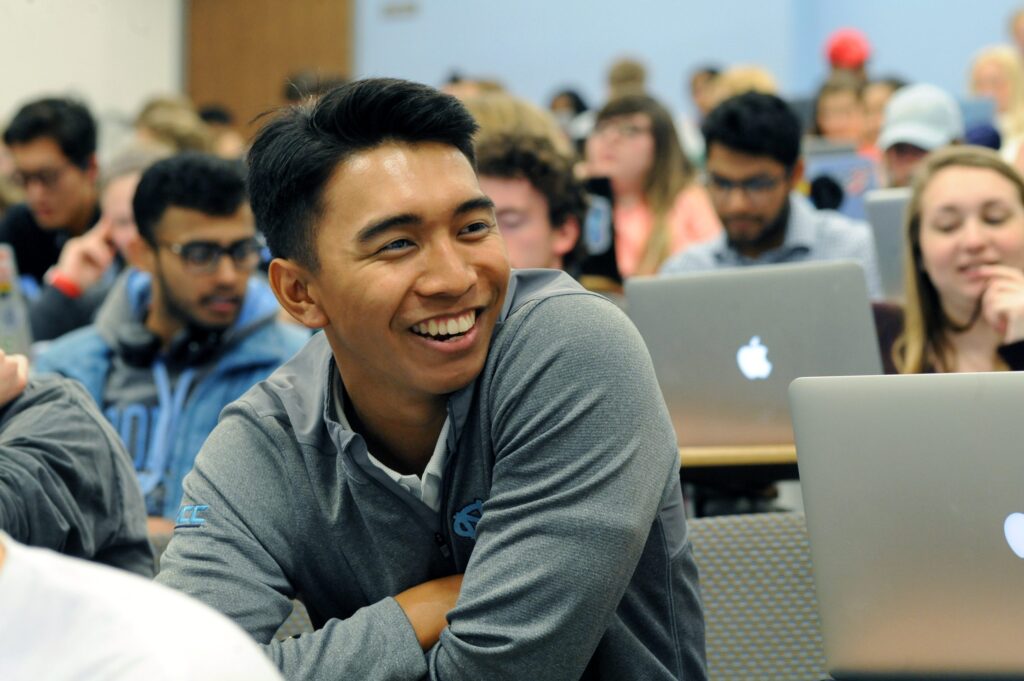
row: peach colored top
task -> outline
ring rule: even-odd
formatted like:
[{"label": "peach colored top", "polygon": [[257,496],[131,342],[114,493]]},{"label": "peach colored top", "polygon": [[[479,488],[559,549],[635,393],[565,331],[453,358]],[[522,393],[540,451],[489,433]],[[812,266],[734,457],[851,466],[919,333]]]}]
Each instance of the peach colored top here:
[{"label": "peach colored top", "polygon": [[[697,184],[690,184],[679,193],[667,221],[671,234],[670,256],[678,253],[693,244],[705,241],[719,234],[722,228],[721,224],[704,187]],[[637,272],[654,223],[654,216],[645,201],[628,208],[618,207],[614,208],[614,218],[616,258],[620,273],[624,278],[639,274],[654,274]]]}]

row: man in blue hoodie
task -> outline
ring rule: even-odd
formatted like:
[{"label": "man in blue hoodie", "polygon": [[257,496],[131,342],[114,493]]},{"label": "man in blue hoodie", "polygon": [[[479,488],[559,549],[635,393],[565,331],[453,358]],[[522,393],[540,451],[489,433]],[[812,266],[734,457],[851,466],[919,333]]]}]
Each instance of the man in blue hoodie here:
[{"label": "man in blue hoodie", "polygon": [[[132,205],[144,247],[142,271],[131,270],[122,277],[100,309],[94,324],[59,338],[43,352],[32,369],[37,373],[53,371],[81,381],[122,437],[132,457],[151,517],[173,518],[180,503],[182,481],[207,435],[215,426],[220,410],[278,367],[300,348],[309,335],[295,326],[278,322],[279,306],[266,283],[254,275],[262,246],[256,234],[241,165],[202,154],[183,154],[154,163],[141,177]],[[151,523],[151,528],[170,529],[170,520]]]},{"label": "man in blue hoodie", "polygon": [[[474,120],[456,98],[408,81],[373,79],[344,85],[275,119],[256,137],[248,160],[255,217],[274,255],[268,275],[281,304],[306,326],[323,329],[292,360],[225,410],[185,482],[183,505],[158,578],[227,614],[261,642],[289,679],[432,680],[507,680],[697,681],[704,679],[704,633],[695,564],[687,537],[679,479],[677,440],[639,332],[615,306],[556,270],[511,270],[491,199],[481,191],[474,168]],[[296,596],[304,601],[317,631],[284,641],[272,640]]]}]

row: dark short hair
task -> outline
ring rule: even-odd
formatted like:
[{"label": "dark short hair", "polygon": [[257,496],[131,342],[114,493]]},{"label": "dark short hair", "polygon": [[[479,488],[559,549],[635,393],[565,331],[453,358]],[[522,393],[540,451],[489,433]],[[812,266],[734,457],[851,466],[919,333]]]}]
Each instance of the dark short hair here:
[{"label": "dark short hair", "polygon": [[171,206],[195,210],[212,216],[232,216],[247,199],[244,170],[240,162],[220,158],[210,154],[195,152],[185,152],[156,162],[143,173],[133,199],[133,212],[140,236],[151,245],[156,245],[155,231],[166,210]]},{"label": "dark short hair", "polygon": [[28,143],[40,138],[52,138],[59,146],[63,154],[75,165],[84,168],[88,166],[96,151],[97,143],[97,130],[95,121],[87,108],[80,102],[67,98],[45,98],[28,103],[17,112],[4,133],[3,141],[8,146]]},{"label": "dark short hair", "polygon": [[323,193],[336,168],[354,154],[391,142],[409,143],[435,142],[455,147],[475,166],[472,137],[478,128],[471,115],[457,99],[426,85],[398,79],[367,79],[346,84],[329,91],[317,100],[292,107],[263,127],[257,135],[249,152],[248,182],[257,227],[265,236],[273,256],[294,260],[313,270],[319,266],[314,240],[316,224],[323,211]]},{"label": "dark short hair", "polygon": [[[587,194],[583,184],[574,176],[572,160],[557,151],[549,139],[540,136],[500,134],[480,137],[476,146],[478,175],[509,179],[526,179],[546,200],[548,207],[548,216],[552,227],[562,226],[569,218],[575,218],[582,230],[587,209]],[[580,256],[578,244],[565,260],[566,265]]]},{"label": "dark short hair", "polygon": [[702,127],[708,153],[716,143],[733,150],[750,155],[769,157],[790,169],[794,167],[800,154],[801,125],[798,116],[786,102],[777,96],[755,92],[747,92],[724,101],[709,113]]}]

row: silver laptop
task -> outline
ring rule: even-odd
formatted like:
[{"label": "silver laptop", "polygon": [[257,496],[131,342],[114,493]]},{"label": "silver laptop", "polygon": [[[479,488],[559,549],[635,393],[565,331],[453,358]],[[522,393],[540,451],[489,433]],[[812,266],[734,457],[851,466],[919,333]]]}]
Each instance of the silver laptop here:
[{"label": "silver laptop", "polygon": [[32,341],[27,305],[22,295],[17,264],[11,245],[0,242],[0,348],[7,354],[18,353],[28,355]]},{"label": "silver laptop", "polygon": [[904,219],[911,192],[910,188],[892,188],[869,191],[865,196],[867,216],[874,235],[884,295],[888,301],[902,302],[904,295],[904,269],[903,265],[904,247]]},{"label": "silver laptop", "polygon": [[828,669],[835,679],[886,678],[1024,678],[1024,421],[1021,417],[1024,373],[1007,373],[808,378],[795,381],[790,388],[799,468]]},{"label": "silver laptop", "polygon": [[681,446],[780,445],[794,442],[786,391],[790,382],[798,376],[870,374],[881,373],[880,355],[862,267],[852,261],[740,268],[705,273],[628,279],[625,285],[627,311],[645,340]]}]

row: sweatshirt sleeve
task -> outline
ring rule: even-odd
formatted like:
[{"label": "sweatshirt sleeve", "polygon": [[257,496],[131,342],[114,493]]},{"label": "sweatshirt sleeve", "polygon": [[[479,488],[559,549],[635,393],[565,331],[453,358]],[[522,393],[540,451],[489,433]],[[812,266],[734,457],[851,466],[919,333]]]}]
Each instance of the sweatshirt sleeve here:
[{"label": "sweatshirt sleeve", "polygon": [[636,569],[664,493],[678,475],[678,452],[674,432],[645,347],[634,326],[608,302],[590,295],[565,295],[547,299],[520,313],[496,351],[499,367],[483,398],[490,401],[496,459],[491,490],[478,523],[475,548],[467,566],[458,602],[430,659],[430,679],[531,679],[538,681],[580,678],[608,626]]},{"label": "sweatshirt sleeve", "polygon": [[0,527],[18,541],[127,569],[149,578],[153,573],[153,555],[146,536],[143,500],[123,446],[80,386],[63,378],[36,379],[16,402],[8,406],[0,433]]},{"label": "sweatshirt sleeve", "polygon": [[274,634],[292,610],[294,575],[302,558],[297,535],[317,529],[299,526],[289,501],[296,492],[284,461],[299,456],[294,441],[272,418],[261,419],[242,400],[227,407],[221,420],[204,445],[184,483],[184,498],[173,536],[162,559],[157,581],[189,594],[228,616],[261,643],[286,678],[297,680],[362,679],[369,681],[415,681],[426,675],[426,661],[411,625],[394,599],[389,597],[360,609],[344,620],[332,619],[317,631],[284,641],[274,640]]}]

